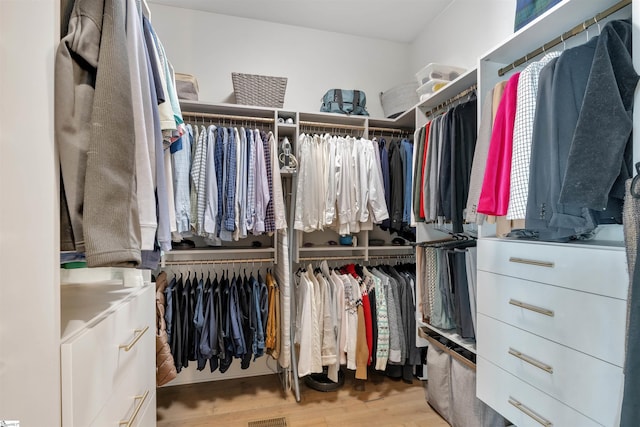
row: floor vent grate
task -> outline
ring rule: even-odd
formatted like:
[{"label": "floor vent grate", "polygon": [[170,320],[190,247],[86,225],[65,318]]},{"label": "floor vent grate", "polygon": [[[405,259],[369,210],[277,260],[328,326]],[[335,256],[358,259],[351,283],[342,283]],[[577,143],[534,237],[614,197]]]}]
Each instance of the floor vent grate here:
[{"label": "floor vent grate", "polygon": [[280,417],[278,418],[266,419],[262,420],[252,421],[248,423],[248,427],[287,427],[286,417]]}]

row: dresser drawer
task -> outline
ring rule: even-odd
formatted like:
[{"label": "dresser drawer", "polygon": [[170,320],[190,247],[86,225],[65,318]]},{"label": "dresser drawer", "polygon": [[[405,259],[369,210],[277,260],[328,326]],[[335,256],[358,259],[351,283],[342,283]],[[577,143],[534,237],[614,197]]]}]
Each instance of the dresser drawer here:
[{"label": "dresser drawer", "polygon": [[479,270],[545,283],[626,300],[629,280],[626,264],[625,248],[611,247],[590,247],[583,245],[554,244],[486,239],[480,239],[478,243],[478,256],[477,265]]},{"label": "dresser drawer", "polygon": [[[626,313],[626,302],[621,300],[510,277],[478,271],[478,283],[477,312],[491,317],[619,366],[623,366],[624,356]],[[479,332],[477,341],[484,339]]]},{"label": "dresser drawer", "polygon": [[146,388],[154,384],[155,367],[154,286],[145,286],[98,319],[91,323],[62,343],[61,348],[62,404],[63,426],[88,427],[117,389],[120,382],[129,382],[131,387]]},{"label": "dresser drawer", "polygon": [[115,427],[119,426],[142,427],[156,427],[156,395],[155,386],[150,389],[136,389],[134,392],[131,384],[127,384],[126,387],[121,387],[123,390],[118,389],[110,399],[91,425],[91,427]]},{"label": "dresser drawer", "polygon": [[483,357],[478,356],[477,363],[477,397],[493,408],[517,427],[538,427],[543,426],[566,427],[594,427],[600,424],[528,384],[491,363]]},{"label": "dresser drawer", "polygon": [[604,425],[614,425],[617,416],[621,389],[623,381],[622,368],[584,354],[483,315],[478,314],[478,336],[477,349],[479,355],[524,381]]}]

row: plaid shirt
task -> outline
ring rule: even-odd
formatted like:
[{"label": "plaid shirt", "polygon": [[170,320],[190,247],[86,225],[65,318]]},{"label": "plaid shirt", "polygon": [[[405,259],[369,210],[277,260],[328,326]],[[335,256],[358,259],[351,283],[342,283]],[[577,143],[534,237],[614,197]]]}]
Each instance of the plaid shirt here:
[{"label": "plaid shirt", "polygon": [[227,136],[227,130],[223,127],[219,127],[217,134],[217,139],[215,147],[215,156],[214,158],[216,171],[217,187],[218,200],[217,204],[218,210],[216,217],[216,233],[218,238],[220,234],[223,212],[223,200],[224,178],[224,154]]},{"label": "plaid shirt", "polygon": [[266,133],[262,130],[261,135],[263,143],[264,150],[264,154],[266,161],[266,165],[267,177],[269,192],[269,202],[267,205],[265,220],[265,232],[271,232],[275,231],[275,216],[273,202],[273,179],[271,163],[271,156],[269,143],[269,139]]},{"label": "plaid shirt", "polygon": [[532,138],[537,99],[539,75],[542,69],[551,59],[560,56],[560,52],[551,52],[537,62],[532,63],[521,72],[517,90],[517,105],[514,126],[513,145],[510,182],[510,196],[507,214],[507,219],[525,219],[528,196]]},{"label": "plaid shirt", "polygon": [[235,225],[235,208],[234,206],[235,200],[236,178],[237,162],[236,144],[238,143],[235,139],[235,133],[233,129],[229,129],[228,135],[229,135],[225,158],[226,171],[225,194],[225,207],[224,226],[226,230],[231,232],[234,231]]}]

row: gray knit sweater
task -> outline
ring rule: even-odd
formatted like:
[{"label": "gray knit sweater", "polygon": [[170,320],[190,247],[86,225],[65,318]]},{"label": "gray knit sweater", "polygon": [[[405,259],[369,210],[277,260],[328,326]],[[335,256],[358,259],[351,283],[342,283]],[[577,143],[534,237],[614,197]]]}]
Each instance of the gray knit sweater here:
[{"label": "gray knit sweater", "polygon": [[72,234],[68,235],[71,230],[63,229],[62,244],[72,242],[77,252],[85,251],[88,266],[136,266],[140,264],[140,235],[135,184],[134,141],[130,76],[126,51],[125,14],[123,2],[115,0],[76,0],[69,21],[68,32],[61,41],[56,54],[55,79],[55,132],[60,155],[61,171]]}]

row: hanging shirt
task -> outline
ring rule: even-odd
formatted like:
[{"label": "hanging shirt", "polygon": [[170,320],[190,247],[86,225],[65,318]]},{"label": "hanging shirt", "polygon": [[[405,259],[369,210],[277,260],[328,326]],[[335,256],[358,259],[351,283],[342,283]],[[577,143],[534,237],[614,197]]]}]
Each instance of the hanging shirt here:
[{"label": "hanging shirt", "polygon": [[307,134],[301,134],[298,139],[298,176],[296,194],[295,219],[294,224],[294,229],[304,231],[313,231],[310,225],[310,217],[311,213],[309,201],[311,192],[305,191],[311,183],[310,178],[310,168],[309,166],[310,160],[311,145]]},{"label": "hanging shirt", "polygon": [[232,241],[232,234],[235,229],[235,203],[236,181],[237,159],[237,142],[235,138],[236,131],[229,127],[227,143],[225,147],[224,168],[225,172],[224,195],[224,204],[223,221],[220,239],[227,241]]},{"label": "hanging shirt", "polygon": [[180,138],[182,146],[181,149],[172,154],[173,184],[176,211],[177,231],[187,237],[190,233],[190,225],[191,221],[190,214],[191,209],[190,204],[190,195],[189,180],[191,165],[191,147],[193,135],[191,125],[186,126],[186,133]]},{"label": "hanging shirt", "polygon": [[360,213],[359,222],[365,222],[369,220],[369,213],[371,212],[373,219],[375,223],[380,223],[384,220],[389,218],[387,207],[384,201],[384,188],[381,179],[381,173],[376,160],[376,148],[371,140],[362,140],[362,152],[360,158],[360,177],[359,177],[362,208]]},{"label": "hanging shirt", "polygon": [[529,170],[531,154],[531,145],[538,91],[539,72],[554,58],[560,56],[561,52],[551,52],[543,57],[540,61],[534,62],[527,66],[520,74],[517,90],[517,102],[514,126],[512,162],[510,180],[510,194],[507,219],[525,219],[526,213],[529,179]]},{"label": "hanging shirt", "polygon": [[397,231],[401,230],[404,210],[404,167],[402,162],[401,153],[402,149],[400,141],[392,141],[389,145],[389,158],[391,203],[389,207],[389,213],[391,221],[391,230]]},{"label": "hanging shirt", "polygon": [[315,325],[314,319],[315,315],[314,308],[315,298],[313,286],[306,274],[299,272],[296,274],[297,282],[297,298],[296,328],[295,341],[299,346],[298,369],[298,375],[302,377],[315,372],[322,372],[322,366],[320,356],[320,343],[313,341],[318,337],[314,332]]},{"label": "hanging shirt", "polygon": [[217,138],[216,126],[210,125],[207,130],[208,135],[207,154],[207,160],[205,174],[205,200],[204,223],[204,232],[210,244],[215,244],[217,239],[217,227],[216,220],[218,213],[218,188],[216,162],[215,158]]},{"label": "hanging shirt", "polygon": [[452,162],[451,187],[451,211],[452,231],[455,233],[463,233],[463,211],[466,205],[468,195],[472,164],[477,138],[477,101],[473,99],[455,107],[454,112],[452,139],[453,141],[451,154]]},{"label": "hanging shirt", "polygon": [[502,216],[507,214],[509,196],[509,186],[513,141],[513,128],[515,117],[517,97],[517,86],[520,73],[516,73],[511,76],[506,85],[502,100],[499,105],[493,129],[484,178],[478,206],[478,212],[490,215]]},{"label": "hanging shirt", "polygon": [[334,136],[327,136],[325,138],[325,158],[328,160],[324,166],[326,181],[326,189],[324,201],[324,216],[322,219],[324,225],[329,226],[335,223],[336,218],[337,184],[338,180],[337,171],[337,138]]},{"label": "hanging shirt", "polygon": [[401,148],[404,152],[403,175],[404,175],[403,182],[404,187],[403,206],[403,215],[402,219],[403,223],[410,224],[411,222],[412,198],[412,178],[413,156],[413,143],[406,138],[401,141]]},{"label": "hanging shirt", "polygon": [[199,153],[195,153],[199,161],[197,179],[197,229],[196,231],[198,235],[203,236],[205,235],[204,225],[205,219],[205,213],[207,201],[206,183],[207,179],[207,167],[209,163],[214,163],[209,160],[208,155],[209,151],[208,146],[210,142],[209,137],[209,133],[203,125],[200,132],[203,136],[199,149]]},{"label": "hanging shirt", "polygon": [[217,237],[220,237],[222,226],[222,220],[224,212],[224,205],[223,201],[226,176],[225,171],[224,153],[228,143],[227,138],[228,138],[227,129],[221,126],[217,131],[217,135],[215,147],[215,157],[214,159],[215,163],[217,186],[217,204],[218,206],[216,218],[216,233]]},{"label": "hanging shirt", "polygon": [[[477,208],[483,180],[491,137],[493,122],[492,108],[493,104],[493,88],[487,93],[482,107],[481,116],[481,120],[477,136],[476,145],[474,153],[469,186],[469,192],[467,197],[466,212],[466,222],[482,224],[484,215],[478,215]],[[497,84],[504,85],[504,81]]]},{"label": "hanging shirt", "polygon": [[234,234],[234,240],[247,237],[246,211],[247,209],[247,188],[248,170],[247,172],[248,162],[247,153],[248,143],[245,129],[241,127],[237,136],[239,138],[238,151],[237,187],[236,196],[237,228]]},{"label": "hanging shirt", "polygon": [[[597,43],[582,106],[568,156],[566,169],[560,194],[560,203],[582,206],[602,212],[614,203],[615,210],[601,216],[612,219],[621,218],[621,202],[625,196],[624,182],[633,175],[631,153],[633,121],[632,115],[634,99],[634,94],[639,77],[633,66],[631,52],[632,36],[632,23],[628,20],[618,20],[607,23],[603,28]],[[593,165],[598,167],[585,169],[584,165]]]},{"label": "hanging shirt", "polygon": [[384,189],[385,193],[385,200],[386,204],[390,217],[390,218],[382,222],[381,227],[383,230],[387,230],[391,224],[391,188],[390,179],[389,160],[389,156],[386,141],[384,138],[380,138],[379,147],[381,163],[381,170],[383,178]]},{"label": "hanging shirt", "polygon": [[275,230],[287,229],[286,213],[283,190],[278,157],[278,149],[276,139],[272,132],[269,132],[268,137],[270,147],[271,159],[271,167],[273,178],[273,204],[275,224]]},{"label": "hanging shirt", "polygon": [[265,232],[270,233],[276,230],[275,223],[274,196],[273,193],[273,180],[272,163],[270,142],[269,137],[265,132],[261,132],[261,136],[263,144],[264,155],[267,177],[267,184],[269,196],[268,202],[266,206],[265,221]]},{"label": "hanging shirt", "polygon": [[256,187],[256,183],[255,179],[256,173],[256,145],[254,139],[254,135],[252,129],[246,129],[246,136],[248,143],[247,190],[246,228],[247,226],[247,231],[253,231],[255,219]]},{"label": "hanging shirt", "polygon": [[[536,230],[542,240],[551,239],[565,241],[577,233],[592,231],[596,227],[595,219],[587,209],[559,204],[559,196],[572,140],[582,105],[590,71],[598,38],[593,38],[586,43],[566,50],[559,57],[552,60],[540,71],[538,96],[532,140],[529,188],[525,224],[527,229]],[[565,224],[552,224],[554,217]]]},{"label": "hanging shirt", "polygon": [[270,195],[269,184],[267,174],[267,168],[263,141],[259,130],[254,130],[254,139],[256,146],[256,165],[255,184],[256,192],[255,205],[256,215],[252,234],[257,235],[265,232],[265,220],[267,213],[267,206],[270,200]]}]

